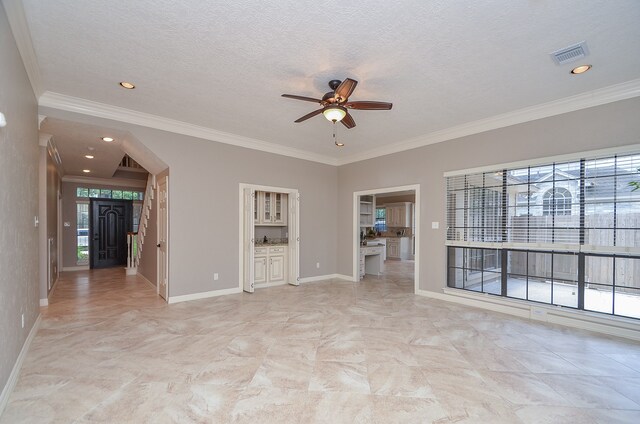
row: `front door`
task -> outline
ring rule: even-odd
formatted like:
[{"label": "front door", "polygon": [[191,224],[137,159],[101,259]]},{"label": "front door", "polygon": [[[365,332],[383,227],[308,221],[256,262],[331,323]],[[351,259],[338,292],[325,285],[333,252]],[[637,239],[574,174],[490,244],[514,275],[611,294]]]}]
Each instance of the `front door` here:
[{"label": "front door", "polygon": [[132,230],[132,202],[125,200],[99,199],[91,199],[89,211],[90,233],[90,264],[90,268],[102,268],[122,265],[126,265],[127,257],[127,232]]}]

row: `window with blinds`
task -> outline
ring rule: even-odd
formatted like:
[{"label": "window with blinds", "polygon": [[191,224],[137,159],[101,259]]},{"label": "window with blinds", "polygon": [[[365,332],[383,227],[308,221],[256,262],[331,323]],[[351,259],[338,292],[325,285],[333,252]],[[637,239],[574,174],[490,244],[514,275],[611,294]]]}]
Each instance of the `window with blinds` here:
[{"label": "window with blinds", "polygon": [[574,308],[640,318],[640,279],[633,277],[640,274],[640,154],[628,154],[499,169],[487,172],[447,176],[447,214],[448,286]]},{"label": "window with blinds", "polygon": [[618,252],[640,247],[640,191],[634,183],[640,181],[640,154],[575,161],[514,169],[504,169],[490,172],[447,177],[447,240],[449,245],[472,245],[480,247],[495,246],[498,242],[501,246],[524,247],[534,244],[537,248],[553,250],[607,251]]}]

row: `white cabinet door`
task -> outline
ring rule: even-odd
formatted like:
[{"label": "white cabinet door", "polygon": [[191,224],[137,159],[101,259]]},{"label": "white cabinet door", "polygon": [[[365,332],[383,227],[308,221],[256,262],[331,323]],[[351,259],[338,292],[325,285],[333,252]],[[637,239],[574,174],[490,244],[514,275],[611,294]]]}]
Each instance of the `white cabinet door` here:
[{"label": "white cabinet door", "polygon": [[388,258],[399,259],[401,255],[400,252],[400,248],[398,239],[388,239],[387,242],[387,256]]},{"label": "white cabinet door", "polygon": [[284,193],[264,192],[256,192],[256,200],[254,204],[254,223],[257,225],[287,226],[288,213],[287,202],[288,195]]},{"label": "white cabinet door", "polygon": [[286,256],[282,255],[269,256],[269,283],[281,282],[285,280],[285,257]]},{"label": "white cabinet door", "polygon": [[256,284],[263,283],[267,282],[267,257],[255,257],[254,260],[254,280]]},{"label": "white cabinet door", "polygon": [[388,206],[386,209],[387,223],[387,227],[399,227],[403,226],[401,223],[401,206]]},{"label": "white cabinet door", "polygon": [[253,211],[254,217],[254,224],[259,224],[260,222],[262,208],[261,207],[263,203],[262,199],[264,193],[262,192],[257,191],[255,192],[254,201],[254,207]]},{"label": "white cabinet door", "polygon": [[287,194],[281,193],[271,193],[272,204],[271,223],[278,225],[286,225],[288,212],[287,205]]},{"label": "white cabinet door", "polygon": [[252,293],[254,292],[254,254],[254,234],[255,230],[254,217],[254,210],[256,191],[250,188],[244,188],[243,191],[244,200],[243,223],[243,247],[244,251],[243,260],[243,290]]},{"label": "white cabinet door", "polygon": [[273,193],[267,192],[262,192],[262,205],[261,224],[270,224],[272,221],[272,213]]}]

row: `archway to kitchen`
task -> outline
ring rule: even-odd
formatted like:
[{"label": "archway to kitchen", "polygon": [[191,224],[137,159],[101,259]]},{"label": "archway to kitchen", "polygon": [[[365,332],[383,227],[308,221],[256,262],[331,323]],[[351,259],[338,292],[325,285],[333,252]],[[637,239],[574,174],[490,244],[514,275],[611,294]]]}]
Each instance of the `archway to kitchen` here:
[{"label": "archway to kitchen", "polygon": [[[357,282],[370,276],[371,278],[384,277],[385,264],[390,264],[389,270],[402,272],[403,266],[408,274],[413,264],[413,293],[418,291],[420,264],[420,184],[402,186],[381,188],[354,192],[353,197],[353,281]],[[374,239],[373,246],[362,246],[362,240],[367,241],[367,234],[372,232],[375,234],[380,233],[386,241],[387,246],[377,246],[380,241]],[[376,199],[386,206],[383,208],[376,208]],[[378,227],[375,218],[384,215],[384,220],[378,219]],[[384,221],[384,226],[379,225]],[[413,198],[413,202],[407,201]]]},{"label": "archway to kitchen", "polygon": [[240,212],[239,235],[239,288],[251,294],[255,289],[285,284],[299,285],[299,193],[297,189],[239,183],[239,208]]}]

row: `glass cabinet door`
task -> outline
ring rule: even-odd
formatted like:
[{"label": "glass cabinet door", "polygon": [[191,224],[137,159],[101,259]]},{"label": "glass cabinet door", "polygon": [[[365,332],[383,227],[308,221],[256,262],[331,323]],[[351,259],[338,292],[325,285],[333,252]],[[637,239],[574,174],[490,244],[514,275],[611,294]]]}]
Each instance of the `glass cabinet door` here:
[{"label": "glass cabinet door", "polygon": [[260,214],[259,205],[260,205],[259,198],[261,196],[261,192],[257,191],[255,192],[254,201],[254,223],[257,224],[259,223]]},{"label": "glass cabinet door", "polygon": [[280,193],[274,193],[274,219],[277,223],[282,221],[282,194]]},{"label": "glass cabinet door", "polygon": [[266,223],[270,223],[272,220],[272,210],[271,212],[273,197],[273,193],[266,192],[262,195],[264,195],[264,199],[263,206],[264,204],[263,215],[263,222]]}]

